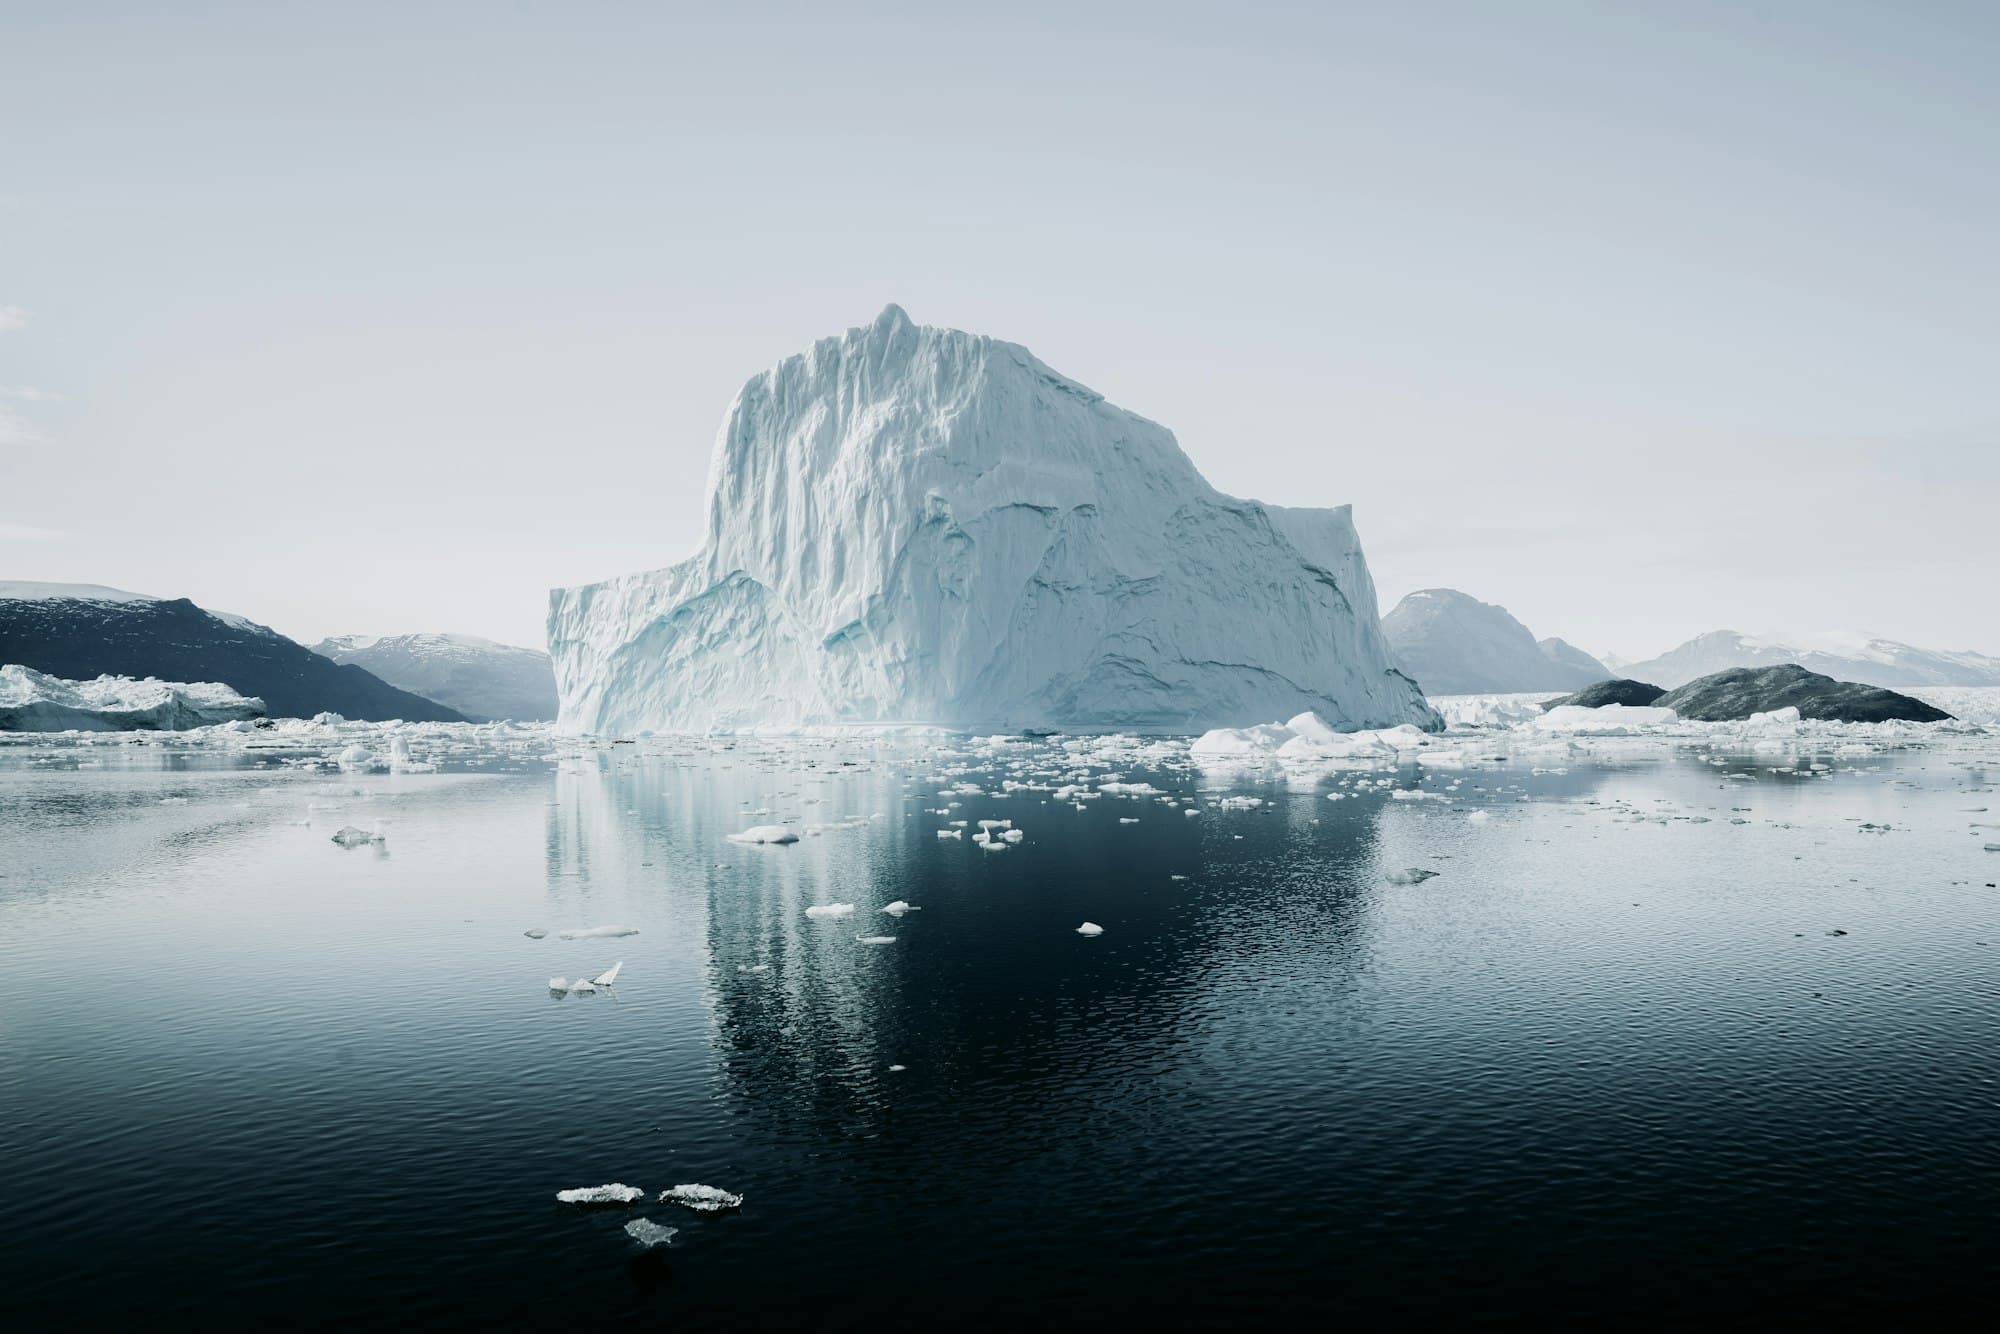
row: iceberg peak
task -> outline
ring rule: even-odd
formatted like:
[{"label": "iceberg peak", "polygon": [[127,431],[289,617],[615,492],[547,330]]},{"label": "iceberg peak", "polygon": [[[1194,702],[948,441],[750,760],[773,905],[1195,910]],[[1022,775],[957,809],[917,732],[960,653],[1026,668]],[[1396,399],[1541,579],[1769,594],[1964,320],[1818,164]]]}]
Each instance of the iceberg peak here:
[{"label": "iceberg peak", "polygon": [[1209,486],[1166,428],[1114,406],[1012,342],[915,323],[891,304],[871,324],[822,340],[745,383],[714,442],[704,546],[680,565],[552,593],[549,628],[565,730],[601,733],[883,723],[1002,729],[1035,726],[1193,731],[1313,710],[1336,728],[1440,724],[1412,681],[1393,667],[1378,624],[1374,589],[1347,509],[1287,508],[1226,496]]}]

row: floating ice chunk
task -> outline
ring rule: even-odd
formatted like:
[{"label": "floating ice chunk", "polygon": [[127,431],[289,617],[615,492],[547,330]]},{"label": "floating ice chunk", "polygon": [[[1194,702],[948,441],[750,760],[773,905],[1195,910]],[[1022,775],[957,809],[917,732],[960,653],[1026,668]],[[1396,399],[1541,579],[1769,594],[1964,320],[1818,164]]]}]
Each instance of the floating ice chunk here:
[{"label": "floating ice chunk", "polygon": [[345,826],[331,836],[331,840],[345,849],[383,841],[381,835],[352,826]]},{"label": "floating ice chunk", "polygon": [[323,711],[314,715],[310,721],[315,725],[322,726],[336,726],[345,723],[345,717],[335,712]]},{"label": "floating ice chunk", "polygon": [[622,960],[613,965],[610,969],[590,980],[594,986],[608,987],[613,985],[622,968]]},{"label": "floating ice chunk", "polygon": [[897,937],[888,935],[856,935],[857,942],[870,945],[884,945],[896,942]]},{"label": "floating ice chunk", "polygon": [[1437,877],[1440,873],[1423,868],[1413,867],[1391,872],[1386,876],[1388,883],[1395,885],[1413,885],[1422,883],[1428,879]]},{"label": "floating ice chunk", "polygon": [[1483,809],[1479,809],[1471,812],[1467,817],[1470,822],[1487,822],[1490,818],[1490,812]]},{"label": "floating ice chunk", "polygon": [[1264,724],[1240,729],[1220,728],[1207,731],[1190,746],[1191,757],[1232,758],[1253,758],[1272,755],[1295,735],[1290,729],[1276,724]]},{"label": "floating ice chunk", "polygon": [[644,1194],[643,1189],[618,1183],[586,1188],[577,1188],[559,1191],[556,1198],[562,1203],[588,1205],[629,1204],[638,1201]]},{"label": "floating ice chunk", "polygon": [[601,926],[597,927],[569,929],[559,932],[559,939],[566,940],[613,938],[639,934],[639,929],[626,926]]},{"label": "floating ice chunk", "polygon": [[808,906],[805,910],[805,916],[816,918],[832,918],[853,915],[854,907],[853,903],[834,903],[830,904]]},{"label": "floating ice chunk", "polygon": [[897,900],[885,906],[881,911],[888,914],[900,916],[910,911],[921,910],[917,907],[903,900]]},{"label": "floating ice chunk", "polygon": [[741,844],[766,844],[779,845],[797,843],[799,839],[797,834],[781,825],[760,825],[727,836],[729,841]]},{"label": "floating ice chunk", "polygon": [[523,934],[528,938],[537,940],[544,939],[548,934],[547,930],[543,928],[535,928],[526,930]]},{"label": "floating ice chunk", "polygon": [[979,828],[983,831],[988,831],[1011,828],[1012,823],[1011,819],[982,819],[977,822]]},{"label": "floating ice chunk", "polygon": [[594,983],[586,979],[580,978],[571,982],[567,992],[572,995],[585,994],[595,994],[597,988]]},{"label": "floating ice chunk", "polygon": [[625,1226],[624,1231],[641,1245],[650,1248],[657,1246],[670,1244],[672,1238],[679,1232],[677,1228],[656,1224],[649,1219],[642,1218],[629,1221]]},{"label": "floating ice chunk", "polygon": [[1102,936],[1104,928],[1095,923],[1086,921],[1076,929],[1076,933],[1088,937]]},{"label": "floating ice chunk", "polygon": [[340,752],[335,758],[335,763],[341,770],[349,772],[364,772],[386,768],[386,763],[363,746],[356,744],[351,744]]},{"label": "floating ice chunk", "polygon": [[1545,713],[1530,725],[1536,731],[1580,735],[1617,736],[1630,735],[1647,728],[1667,726],[1678,721],[1678,714],[1671,708],[1612,704],[1596,708],[1573,705],[1560,706]]},{"label": "floating ice chunk", "polygon": [[743,1197],[712,1186],[700,1184],[681,1184],[661,1192],[658,1202],[678,1204],[698,1212],[711,1213],[740,1207],[744,1201]]},{"label": "floating ice chunk", "polygon": [[941,829],[936,831],[937,838],[942,839],[953,839],[962,841],[963,835],[961,830],[955,829]]},{"label": "floating ice chunk", "polygon": [[554,976],[549,979],[548,987],[552,994],[566,995],[569,988],[568,980],[562,976]]},{"label": "floating ice chunk", "polygon": [[892,1073],[905,1071],[908,1066],[901,1064],[893,1064],[888,1067],[888,1071]]},{"label": "floating ice chunk", "polygon": [[999,837],[1007,843],[1020,843],[1024,837],[1023,831],[1011,828],[1002,832]]}]

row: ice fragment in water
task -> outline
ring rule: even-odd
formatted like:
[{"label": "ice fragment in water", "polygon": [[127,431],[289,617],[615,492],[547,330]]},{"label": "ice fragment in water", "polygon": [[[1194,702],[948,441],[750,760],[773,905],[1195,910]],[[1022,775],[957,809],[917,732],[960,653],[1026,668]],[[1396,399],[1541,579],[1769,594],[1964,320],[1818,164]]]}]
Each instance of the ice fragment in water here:
[{"label": "ice fragment in water", "polygon": [[727,835],[729,841],[741,844],[771,844],[778,845],[795,843],[799,841],[797,834],[781,825],[761,825],[752,827],[739,833]]},{"label": "ice fragment in water", "polygon": [[921,909],[902,900],[897,900],[885,906],[881,911],[888,914],[899,916],[910,911],[920,910]]},{"label": "ice fragment in water", "polygon": [[962,840],[962,831],[955,829],[941,829],[935,832],[939,839],[958,839]]},{"label": "ice fragment in water", "polygon": [[656,1246],[670,1244],[671,1240],[678,1232],[677,1228],[660,1225],[644,1218],[629,1220],[624,1229],[626,1233],[643,1246],[650,1248]]},{"label": "ice fragment in water", "polygon": [[565,940],[612,938],[639,934],[639,929],[626,926],[602,926],[598,927],[569,929],[559,932],[559,938]]},{"label": "ice fragment in water", "polygon": [[853,903],[835,903],[831,904],[809,906],[804,910],[807,916],[815,918],[831,918],[852,915],[854,908]]},{"label": "ice fragment in water", "polygon": [[699,1184],[681,1184],[662,1192],[658,1201],[676,1203],[699,1212],[715,1212],[740,1207],[744,1198],[712,1186]]},{"label": "ice fragment in water", "polygon": [[1388,883],[1395,885],[1415,885],[1436,877],[1439,873],[1428,869],[1412,867],[1399,871],[1391,871],[1386,877]]},{"label": "ice fragment in water", "polygon": [[617,977],[622,968],[622,960],[613,965],[610,969],[591,980],[593,985],[608,987],[614,984]]},{"label": "ice fragment in water", "polygon": [[549,990],[553,993],[561,995],[567,994],[569,985],[567,979],[561,976],[554,976],[549,979]]},{"label": "ice fragment in water", "polygon": [[617,1183],[591,1187],[562,1190],[557,1193],[557,1200],[563,1203],[589,1205],[628,1204],[639,1200],[644,1194],[642,1189]]},{"label": "ice fragment in water", "polygon": [[331,840],[345,849],[380,841],[379,836],[369,831],[352,826],[345,826],[331,836]]},{"label": "ice fragment in water", "polygon": [[893,943],[897,940],[897,936],[883,935],[875,935],[871,936],[857,935],[856,940],[861,943],[872,945],[883,945]]},{"label": "ice fragment in water", "polygon": [[542,928],[535,928],[524,931],[524,935],[528,938],[538,940],[545,938],[548,934],[547,930]]},{"label": "ice fragment in water", "polygon": [[1102,935],[1104,930],[1101,926],[1092,922],[1086,921],[1076,929],[1077,933],[1088,937],[1094,937]]}]

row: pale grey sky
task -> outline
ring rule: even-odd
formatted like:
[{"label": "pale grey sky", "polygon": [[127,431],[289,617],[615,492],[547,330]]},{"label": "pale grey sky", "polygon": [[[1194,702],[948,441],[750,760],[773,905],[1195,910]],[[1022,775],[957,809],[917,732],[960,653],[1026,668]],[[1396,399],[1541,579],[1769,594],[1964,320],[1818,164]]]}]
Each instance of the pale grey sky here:
[{"label": "pale grey sky", "polygon": [[1707,628],[1867,628],[1932,647],[2000,649],[2000,7],[1923,1],[1905,4],[885,5],[0,5],[0,577],[102,582],[239,611],[296,635],[448,629],[537,644],[548,587],[674,562],[695,546],[712,433],[743,379],[895,300],[916,319],[1008,337],[1124,406],[1169,425],[1216,486],[1285,504],[1352,503],[1383,600],[1439,584],[1507,605],[1537,632],[1642,657]]}]

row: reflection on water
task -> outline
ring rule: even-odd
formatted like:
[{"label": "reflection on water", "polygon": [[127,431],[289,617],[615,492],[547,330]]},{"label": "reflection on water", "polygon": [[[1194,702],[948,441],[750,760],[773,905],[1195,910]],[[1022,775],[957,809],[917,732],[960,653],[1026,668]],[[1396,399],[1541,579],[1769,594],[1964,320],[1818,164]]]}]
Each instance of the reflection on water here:
[{"label": "reflection on water", "polygon": [[[697,1327],[852,1322],[918,1327],[1422,1319],[1447,1311],[1645,1321],[1747,1310],[1791,1319],[1944,1300],[1982,1270],[1999,1171],[1987,1055],[2000,1028],[1988,756],[1955,752],[1711,757],[1642,746],[1553,765],[1293,775],[1202,773],[1177,749],[743,743],[613,747],[504,771],[346,775],[162,751],[0,758],[0,1148],[14,1181],[0,1201],[0,1279],[35,1322],[206,1312],[224,1298],[399,1323],[649,1318]],[[575,1214],[551,1203],[557,1188],[611,1181],[716,1184],[748,1198],[730,1215],[638,1210],[681,1229],[670,1248],[635,1255],[621,1213]],[[594,976],[622,961],[615,991],[555,998],[546,978]],[[785,821],[804,836],[786,847],[731,844],[730,832]],[[1011,820],[1022,841],[992,852],[971,840],[980,820]],[[121,1196],[145,1200],[148,1244],[134,1252]],[[384,841],[342,850],[328,836],[349,823]],[[561,931],[614,924],[638,935],[566,941]],[[851,917],[807,917],[807,906],[853,904]],[[111,1254],[129,1282],[95,1281]]]}]

